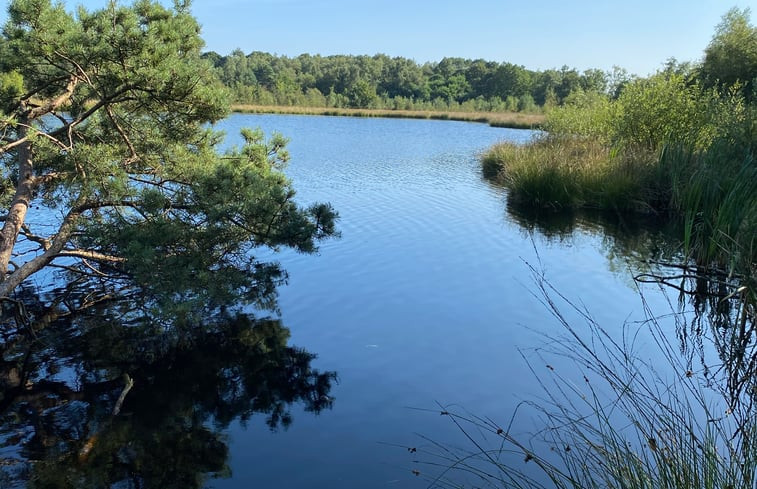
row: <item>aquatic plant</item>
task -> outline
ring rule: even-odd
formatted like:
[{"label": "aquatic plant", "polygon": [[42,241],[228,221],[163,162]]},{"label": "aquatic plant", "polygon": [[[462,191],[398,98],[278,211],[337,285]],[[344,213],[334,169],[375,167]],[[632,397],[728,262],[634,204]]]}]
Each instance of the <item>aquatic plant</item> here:
[{"label": "aquatic plant", "polygon": [[[461,487],[677,489],[708,488],[752,489],[757,481],[757,410],[755,403],[754,376],[742,379],[750,388],[731,391],[724,388],[717,375],[730,373],[725,365],[714,369],[694,367],[668,339],[670,322],[685,320],[683,315],[654,316],[645,302],[649,319],[640,326],[650,331],[656,348],[645,350],[635,348],[640,330],[627,324],[618,338],[594,320],[589,313],[551,287],[542,273],[534,272],[539,297],[566,334],[552,339],[526,360],[544,395],[540,398],[522,402],[507,424],[466,412],[440,406],[440,410],[462,433],[468,445],[461,448],[433,442],[428,446],[412,447],[413,453],[420,453],[421,473],[429,477],[429,487]],[[525,415],[526,410],[544,426],[536,434],[524,436],[515,430]],[[740,330],[730,330],[726,336],[747,341],[753,364],[755,340],[739,337]],[[585,325],[575,325],[573,317],[580,318]]]},{"label": "aquatic plant", "polygon": [[525,146],[502,142],[489,150],[482,158],[482,168],[486,177],[496,179],[510,189],[509,198],[514,201],[544,208],[593,208],[629,211],[649,212],[654,210],[649,202],[650,190],[654,169],[654,153],[638,148],[635,153],[627,152],[620,153],[593,139],[587,138],[546,135]]}]

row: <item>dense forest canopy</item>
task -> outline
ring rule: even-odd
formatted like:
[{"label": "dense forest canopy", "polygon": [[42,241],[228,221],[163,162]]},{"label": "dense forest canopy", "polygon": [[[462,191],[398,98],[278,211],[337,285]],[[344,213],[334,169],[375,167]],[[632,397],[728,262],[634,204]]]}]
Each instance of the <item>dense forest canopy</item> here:
[{"label": "dense forest canopy", "polygon": [[410,59],[379,54],[372,56],[337,55],[327,56],[304,54],[293,58],[255,51],[247,54],[238,49],[225,56],[212,52],[203,53],[203,57],[211,61],[223,83],[231,89],[236,102],[246,103],[374,108],[446,108],[461,104],[474,110],[534,110],[539,106],[561,103],[575,92],[614,92],[633,77],[618,67],[610,74],[594,68],[581,72],[568,66],[537,72],[516,64],[448,57],[436,63],[420,64]]}]

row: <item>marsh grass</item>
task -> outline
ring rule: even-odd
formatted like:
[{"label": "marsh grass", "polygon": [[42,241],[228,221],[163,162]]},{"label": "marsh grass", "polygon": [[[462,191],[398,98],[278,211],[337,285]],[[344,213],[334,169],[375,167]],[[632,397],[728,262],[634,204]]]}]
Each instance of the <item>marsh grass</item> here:
[{"label": "marsh grass", "polygon": [[504,143],[495,146],[482,156],[482,170],[485,177],[498,181],[509,189],[509,199],[515,204],[552,209],[599,209],[621,212],[657,214],[682,221],[684,231],[681,238],[684,255],[704,273],[721,273],[745,285],[752,291],[757,290],[756,276],[757,250],[757,166],[752,149],[726,140],[718,140],[704,152],[682,144],[666,144],[657,152],[641,146],[612,147],[594,138],[546,135],[527,145]]},{"label": "marsh grass", "polygon": [[590,138],[544,136],[527,145],[504,143],[496,145],[482,156],[482,168],[485,177],[495,179],[510,189],[510,198],[519,203],[525,203],[542,208],[592,208],[628,211],[650,211],[649,201],[652,190],[649,186],[654,168],[654,155],[650,152],[643,152],[639,149],[630,156],[630,152],[614,152],[606,145]]},{"label": "marsh grass", "polygon": [[[507,425],[465,412],[440,409],[462,433],[466,443],[464,447],[454,447],[430,441],[429,445],[418,449],[423,474],[436,474],[429,478],[429,487],[678,489],[753,489],[757,483],[757,416],[750,392],[742,390],[739,399],[728,399],[712,380],[692,367],[666,338],[667,323],[675,314],[663,319],[652,317],[641,326],[651,332],[655,349],[635,350],[638,332],[628,324],[620,337],[610,334],[585,311],[552,288],[541,274],[534,271],[539,297],[566,334],[548,341],[548,346],[525,358],[543,394],[540,398],[521,403]],[[528,414],[545,427],[531,436],[517,435],[515,429]],[[574,326],[576,316],[589,328]]]},{"label": "marsh grass", "polygon": [[275,106],[247,105],[238,104],[231,107],[234,112],[252,113],[291,114],[362,117],[377,117],[449,120],[485,123],[495,127],[529,129],[539,128],[545,119],[543,115],[514,112],[479,112],[457,111],[396,110],[384,109],[365,109],[318,107]]},{"label": "marsh grass", "polygon": [[741,275],[745,279],[754,281],[754,267],[757,260],[757,164],[752,153],[734,154],[733,148],[720,144],[704,153],[694,153],[682,147],[671,147],[666,149],[661,158],[661,166],[665,167],[671,175],[671,198],[675,207],[684,217],[684,250],[694,263],[704,268],[712,267]]}]

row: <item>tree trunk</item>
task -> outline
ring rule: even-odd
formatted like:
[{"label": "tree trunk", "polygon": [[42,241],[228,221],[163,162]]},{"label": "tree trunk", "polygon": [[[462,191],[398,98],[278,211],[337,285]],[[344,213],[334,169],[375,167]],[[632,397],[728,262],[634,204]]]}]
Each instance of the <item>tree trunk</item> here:
[{"label": "tree trunk", "polygon": [[0,282],[0,297],[9,297],[13,290],[27,278],[46,266],[59,256],[76,225],[76,223],[81,213],[81,207],[74,207],[67,215],[51,242],[51,245],[43,253],[28,261],[6,277],[6,280]]},{"label": "tree trunk", "polygon": [[[6,281],[9,265],[14,247],[23,224],[31,201],[33,197],[34,181],[32,153],[31,142],[25,141],[17,148],[19,176],[15,194],[0,234],[0,283]],[[29,120],[25,116],[19,120],[18,131],[18,138],[22,139],[27,136]]]}]

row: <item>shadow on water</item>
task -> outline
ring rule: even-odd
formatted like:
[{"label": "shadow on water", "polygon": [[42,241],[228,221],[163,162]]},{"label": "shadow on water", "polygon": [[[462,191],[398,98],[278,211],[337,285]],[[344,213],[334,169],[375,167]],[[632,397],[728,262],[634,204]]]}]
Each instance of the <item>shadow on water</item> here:
[{"label": "shadow on water", "polygon": [[274,431],[292,424],[291,407],[297,403],[313,414],[332,407],[330,390],[337,377],[334,372],[319,372],[310,365],[316,355],[288,344],[289,332],[278,319],[258,318],[239,312],[218,312],[198,322],[177,328],[144,314],[129,317],[124,311],[133,309],[138,296],[116,298],[90,290],[67,290],[63,301],[41,296],[27,287],[16,297],[27,306],[25,318],[3,314],[0,350],[0,487],[40,487],[202,488],[209,478],[229,477],[227,429],[232,421],[246,422],[256,417]]},{"label": "shadow on water", "polygon": [[643,215],[631,216],[597,210],[583,209],[578,210],[568,209],[556,210],[535,208],[507,201],[507,216],[526,231],[538,233],[549,240],[566,240],[571,238],[579,231],[601,235],[612,253],[619,256],[629,256],[645,261],[668,259],[675,256],[678,251],[679,226],[669,220],[652,215]]}]

